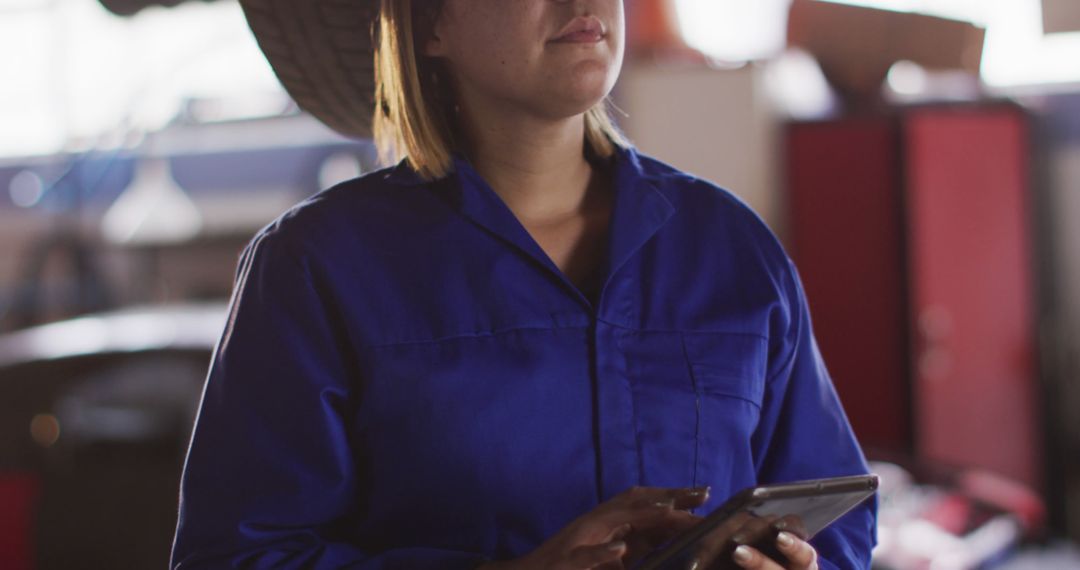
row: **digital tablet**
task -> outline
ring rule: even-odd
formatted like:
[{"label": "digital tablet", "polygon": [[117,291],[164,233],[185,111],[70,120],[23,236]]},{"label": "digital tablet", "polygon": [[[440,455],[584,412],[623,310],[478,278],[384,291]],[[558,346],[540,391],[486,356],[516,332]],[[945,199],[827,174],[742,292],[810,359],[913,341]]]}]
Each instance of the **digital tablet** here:
[{"label": "digital tablet", "polygon": [[[760,521],[781,518],[793,525],[792,532],[807,540],[875,493],[879,484],[878,475],[866,475],[832,478],[752,487],[739,492],[695,526],[679,534],[652,552],[636,566],[634,570],[684,569],[686,564],[703,544],[703,539],[725,542],[723,554],[728,560],[736,545],[733,540],[718,533],[728,532],[734,521],[743,519]],[[779,555],[774,546],[778,530],[770,528],[766,535],[749,543],[773,558]]]}]

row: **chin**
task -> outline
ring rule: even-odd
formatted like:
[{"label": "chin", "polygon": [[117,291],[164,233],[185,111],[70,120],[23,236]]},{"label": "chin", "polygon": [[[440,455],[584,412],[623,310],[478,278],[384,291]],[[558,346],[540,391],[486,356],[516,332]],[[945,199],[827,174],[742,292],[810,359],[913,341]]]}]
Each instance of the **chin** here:
[{"label": "chin", "polygon": [[550,85],[544,91],[541,100],[545,107],[550,107],[552,116],[567,117],[581,114],[587,111],[603,100],[610,92],[617,78],[617,74],[611,73],[605,65],[600,69],[577,70],[565,81]]},{"label": "chin", "polygon": [[580,94],[559,96],[551,96],[540,102],[542,106],[542,114],[552,119],[563,119],[583,114],[602,101],[607,93],[601,93],[592,95],[587,97]]},{"label": "chin", "polygon": [[553,120],[560,120],[578,116],[586,113],[586,112],[604,99],[602,98],[586,101],[564,102],[560,105],[554,105],[549,101],[542,111],[543,116]]}]

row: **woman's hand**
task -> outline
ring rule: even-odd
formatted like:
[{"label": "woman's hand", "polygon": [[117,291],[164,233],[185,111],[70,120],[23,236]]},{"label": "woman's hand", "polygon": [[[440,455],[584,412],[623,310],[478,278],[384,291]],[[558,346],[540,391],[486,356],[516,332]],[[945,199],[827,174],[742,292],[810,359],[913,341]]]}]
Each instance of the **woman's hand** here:
[{"label": "woman's hand", "polygon": [[[800,518],[793,515],[781,518],[773,515],[762,517],[743,511],[727,519],[703,538],[692,560],[687,566],[688,570],[743,568],[750,570],[818,570],[816,550],[802,538],[806,536],[805,528]],[[767,549],[768,554],[764,553],[760,549]]]},{"label": "woman's hand", "polygon": [[808,543],[788,532],[780,532],[776,540],[778,550],[787,558],[786,564],[782,565],[749,546],[741,545],[735,549],[733,556],[734,561],[741,567],[750,570],[818,570],[816,550]]},{"label": "woman's hand", "polygon": [[694,525],[702,519],[684,510],[703,505],[708,497],[708,488],[686,488],[680,489],[645,487],[633,487],[577,518],[532,552],[518,560],[494,562],[481,566],[479,570],[610,570],[621,569],[633,563],[674,535]]}]

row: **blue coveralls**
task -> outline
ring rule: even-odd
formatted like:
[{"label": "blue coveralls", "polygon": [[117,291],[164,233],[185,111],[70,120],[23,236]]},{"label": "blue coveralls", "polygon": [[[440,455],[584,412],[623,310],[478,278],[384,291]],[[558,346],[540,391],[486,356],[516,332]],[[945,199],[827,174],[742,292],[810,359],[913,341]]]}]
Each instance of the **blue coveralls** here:
[{"label": "blue coveralls", "polygon": [[[677,487],[711,485],[711,500],[696,512],[704,514],[749,485],[865,473],[867,468],[814,341],[807,306],[795,269],[771,232],[742,202],[723,190],[626,148],[613,159],[615,193],[602,288],[595,304],[561,273],[499,197],[465,160],[457,158],[452,176],[426,183],[404,164],[332,187],[299,204],[257,234],[242,254],[228,324],[216,348],[185,467],[172,566],[183,569],[241,566],[262,568],[453,569],[526,554],[582,513],[634,485]],[[816,537],[822,568],[869,568],[876,508],[871,500]]]}]

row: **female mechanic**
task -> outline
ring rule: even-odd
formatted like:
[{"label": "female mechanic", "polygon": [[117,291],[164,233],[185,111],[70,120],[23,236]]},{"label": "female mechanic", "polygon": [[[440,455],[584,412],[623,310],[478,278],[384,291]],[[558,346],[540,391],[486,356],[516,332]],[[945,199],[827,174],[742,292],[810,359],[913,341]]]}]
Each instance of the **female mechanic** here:
[{"label": "female mechanic", "polygon": [[[361,136],[372,132],[381,151],[401,163],[321,191],[260,231],[242,252],[227,326],[216,348],[183,473],[179,518],[172,555],[172,568],[291,568],[555,570],[629,568],[648,551],[749,485],[866,473],[867,468],[814,342],[804,294],[792,263],[762,221],[730,193],[638,153],[614,128],[604,106],[621,68],[624,46],[623,0],[242,0],[249,23],[279,77],[299,103],[338,131]],[[731,552],[733,562],[745,569],[869,568],[876,506],[869,501],[806,543],[794,532],[779,533],[773,558],[745,544]],[[716,561],[702,558],[689,566],[709,567]]]}]

